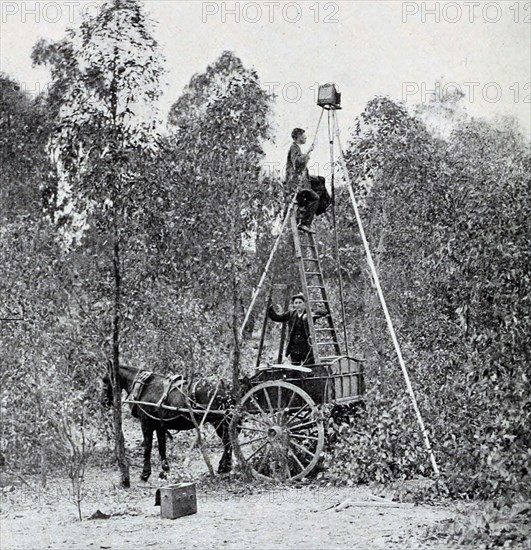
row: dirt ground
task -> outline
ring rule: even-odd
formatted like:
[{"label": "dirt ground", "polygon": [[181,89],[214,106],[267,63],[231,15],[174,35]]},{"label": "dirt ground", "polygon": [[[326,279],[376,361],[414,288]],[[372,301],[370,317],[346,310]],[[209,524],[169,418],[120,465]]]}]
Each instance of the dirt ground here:
[{"label": "dirt ground", "polygon": [[[206,467],[197,450],[183,477],[178,475],[178,465],[182,464],[193,434],[178,434],[170,445],[169,458],[173,468],[169,480],[158,480],[159,460],[153,451],[153,474],[148,483],[141,482],[140,429],[128,419],[125,427],[128,451],[131,458],[132,487],[126,490],[119,487],[117,471],[109,466],[93,464],[86,473],[82,506],[83,521],[79,522],[68,477],[50,477],[44,491],[37,476],[14,477],[12,482],[3,483],[1,495],[0,546],[2,550],[79,549],[141,549],[153,547],[161,550],[196,549],[350,549],[370,550],[396,548],[449,549],[449,544],[428,535],[427,531],[442,521],[456,518],[460,514],[454,506],[436,506],[405,504],[381,506],[372,499],[376,491],[367,487],[337,488],[309,481],[295,485],[249,484],[231,476],[211,482],[206,474]],[[154,506],[156,487],[184,480],[197,482],[197,514],[172,520],[160,518],[160,508]],[[212,461],[216,465],[220,449],[211,448]],[[87,519],[98,511],[106,515],[108,519]]]},{"label": "dirt ground", "polygon": [[0,545],[3,550],[28,549],[141,549],[153,546],[162,550],[186,548],[269,549],[326,549],[449,548],[446,544],[424,540],[425,528],[453,516],[451,509],[441,507],[405,505],[395,508],[351,506],[338,512],[333,506],[348,499],[355,502],[370,502],[370,490],[362,488],[333,488],[308,485],[296,487],[274,486],[253,491],[239,491],[229,486],[224,490],[222,482],[214,489],[198,488],[198,514],[172,520],[160,519],[160,508],[154,506],[154,487],[140,481],[128,490],[119,489],[113,484],[111,472],[92,473],[82,508],[85,518],[98,510],[112,516],[108,519],[78,521],[75,507],[69,499],[68,482],[53,481],[44,493],[20,487],[2,499],[1,536]]}]

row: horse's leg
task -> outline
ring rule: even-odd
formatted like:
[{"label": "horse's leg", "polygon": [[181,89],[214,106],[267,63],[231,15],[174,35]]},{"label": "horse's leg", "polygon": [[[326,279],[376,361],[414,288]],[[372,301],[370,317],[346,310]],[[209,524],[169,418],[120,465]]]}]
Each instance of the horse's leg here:
[{"label": "horse's leg", "polygon": [[161,462],[161,467],[164,473],[170,470],[169,464],[167,460],[166,453],[166,436],[167,432],[164,427],[161,426],[156,428],[157,437],[159,453],[160,458]]},{"label": "horse's leg", "polygon": [[222,441],[223,447],[223,454],[220,460],[218,468],[218,473],[230,473],[232,466],[232,444],[231,444],[229,428],[230,422],[230,417],[225,416],[222,421],[215,425],[216,432]]},{"label": "horse's leg", "polygon": [[147,422],[142,422],[142,426],[144,449],[144,459],[143,470],[140,478],[144,481],[148,480],[151,474],[151,456],[153,440],[153,435],[154,429],[151,423]]}]

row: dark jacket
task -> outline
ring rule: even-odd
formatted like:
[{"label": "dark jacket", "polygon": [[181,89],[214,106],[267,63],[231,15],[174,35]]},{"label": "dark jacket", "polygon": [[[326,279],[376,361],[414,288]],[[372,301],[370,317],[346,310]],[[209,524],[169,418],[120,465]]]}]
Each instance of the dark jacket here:
[{"label": "dark jacket", "polygon": [[292,193],[296,191],[298,187],[309,187],[309,175],[307,165],[309,157],[302,153],[300,146],[294,142],[291,146],[287,156],[286,169],[286,188]]},{"label": "dark jacket", "polygon": [[[290,357],[293,354],[306,356],[311,350],[310,332],[308,322],[308,317],[306,311],[300,319],[296,311],[287,311],[280,314],[276,312],[273,306],[270,306],[268,312],[269,318],[276,322],[288,322],[288,341],[285,354]],[[312,314],[314,319],[327,315],[327,311],[319,310]]]}]

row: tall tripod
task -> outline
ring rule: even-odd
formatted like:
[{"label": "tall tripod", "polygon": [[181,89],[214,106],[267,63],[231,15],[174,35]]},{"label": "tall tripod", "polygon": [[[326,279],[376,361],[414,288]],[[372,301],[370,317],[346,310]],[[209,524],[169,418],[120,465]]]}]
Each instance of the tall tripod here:
[{"label": "tall tripod", "polygon": [[[331,177],[331,194],[334,205],[332,211],[335,239],[336,257],[339,265],[338,243],[335,204],[335,160],[334,145],[337,141],[339,156],[339,162],[348,190],[368,263],[395,350],[417,420],[435,474],[439,476],[439,469],[431,445],[430,440],[421,415],[401,350],[387,306],[378,275],[364,230],[355,195],[353,185],[347,167],[341,144],[339,125],[337,119],[336,107],[331,106],[323,107],[316,132],[316,136],[325,108],[328,112],[328,135],[330,151]],[[274,255],[291,214],[295,200],[294,198],[289,207],[271,254],[259,284],[255,291],[240,331],[241,336],[257,297],[268,273]],[[340,265],[338,266],[345,344],[347,341],[346,324],[343,294],[343,284]]]},{"label": "tall tripod", "polygon": [[344,290],[341,261],[340,259],[336,212],[335,189],[335,160],[334,149],[335,131],[337,122],[336,113],[337,107],[329,106],[322,109],[328,111],[328,137],[330,153],[330,180],[332,204],[332,215],[335,253],[337,266],[341,308],[342,321],[346,355],[349,355],[346,315],[345,309]]}]

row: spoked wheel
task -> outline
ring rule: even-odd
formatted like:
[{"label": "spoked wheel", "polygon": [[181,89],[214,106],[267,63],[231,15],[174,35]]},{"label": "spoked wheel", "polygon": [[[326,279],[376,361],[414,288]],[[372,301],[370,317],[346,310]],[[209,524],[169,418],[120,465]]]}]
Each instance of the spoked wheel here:
[{"label": "spoked wheel", "polygon": [[268,381],[255,387],[245,394],[234,414],[230,429],[236,457],[241,464],[250,469],[254,476],[261,479],[286,481],[300,479],[309,474],[318,462],[324,447],[324,429],[322,417],[314,402],[306,392],[291,383],[280,381]]}]

